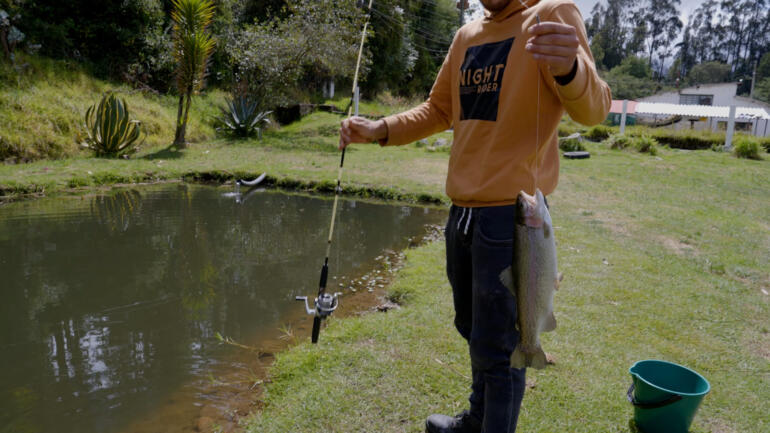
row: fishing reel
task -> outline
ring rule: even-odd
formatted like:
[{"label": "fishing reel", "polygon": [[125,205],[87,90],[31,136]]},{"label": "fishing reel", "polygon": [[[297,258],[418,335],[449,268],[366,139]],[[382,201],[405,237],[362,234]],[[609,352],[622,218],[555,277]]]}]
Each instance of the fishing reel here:
[{"label": "fishing reel", "polygon": [[310,308],[308,301],[306,296],[298,296],[294,299],[298,301],[304,301],[307,314],[314,316],[314,320],[311,341],[313,343],[317,343],[320,330],[320,325],[321,321],[331,315],[337,308],[339,304],[338,296],[342,294],[341,292],[336,292],[333,294],[323,293],[314,299],[315,309]]},{"label": "fishing reel", "polygon": [[342,294],[341,292],[337,292],[332,295],[325,293],[316,298],[314,302],[316,309],[310,309],[306,296],[297,296],[296,301],[304,301],[307,314],[319,317],[322,319],[328,316],[337,309],[339,303],[338,296]]}]

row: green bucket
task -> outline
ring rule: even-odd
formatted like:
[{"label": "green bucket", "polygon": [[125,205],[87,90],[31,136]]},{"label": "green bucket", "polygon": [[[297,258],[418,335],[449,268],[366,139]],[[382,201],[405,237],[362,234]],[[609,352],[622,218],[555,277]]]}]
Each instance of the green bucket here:
[{"label": "green bucket", "polygon": [[645,433],[687,433],[702,399],[710,391],[710,383],[703,377],[694,371],[682,366],[669,362],[657,360],[646,360],[637,362],[629,369],[633,382],[628,392],[628,399],[634,407],[634,421],[638,429]]}]

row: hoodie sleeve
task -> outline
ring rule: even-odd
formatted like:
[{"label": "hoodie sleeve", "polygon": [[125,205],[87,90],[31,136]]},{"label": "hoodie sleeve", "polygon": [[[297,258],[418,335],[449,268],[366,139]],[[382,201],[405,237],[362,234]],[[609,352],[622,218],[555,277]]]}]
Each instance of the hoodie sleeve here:
[{"label": "hoodie sleeve", "polygon": [[579,41],[579,47],[577,57],[577,68],[575,76],[568,84],[562,86],[556,83],[546,67],[543,71],[544,75],[550,78],[548,82],[560,100],[565,109],[572,119],[584,125],[588,126],[600,123],[606,119],[611,105],[611,92],[609,87],[599,76],[596,70],[594,59],[590,50],[583,18],[573,2],[559,2],[551,12],[547,20],[571,25],[576,28]]},{"label": "hoodie sleeve", "polygon": [[388,138],[379,141],[382,146],[407,144],[450,128],[452,123],[451,70],[451,56],[457,39],[457,35],[449,50],[439,71],[427,101],[410,110],[384,118],[388,131]]}]

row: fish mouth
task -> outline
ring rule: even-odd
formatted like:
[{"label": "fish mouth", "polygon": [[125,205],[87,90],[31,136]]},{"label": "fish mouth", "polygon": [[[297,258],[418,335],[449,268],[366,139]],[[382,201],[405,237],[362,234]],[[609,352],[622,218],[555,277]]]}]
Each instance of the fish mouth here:
[{"label": "fish mouth", "polygon": [[543,226],[544,222],[543,218],[537,213],[537,196],[528,194],[523,190],[519,192],[517,200],[517,222],[521,225],[534,228],[539,228]]}]

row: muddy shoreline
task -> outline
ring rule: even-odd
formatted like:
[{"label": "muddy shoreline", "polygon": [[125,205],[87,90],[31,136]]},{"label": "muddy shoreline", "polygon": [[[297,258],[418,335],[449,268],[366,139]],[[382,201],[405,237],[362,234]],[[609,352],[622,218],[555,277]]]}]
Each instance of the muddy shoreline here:
[{"label": "muddy shoreline", "polygon": [[[73,186],[48,192],[44,186],[34,184],[11,186],[0,184],[0,205],[7,203],[53,196],[59,194],[86,194],[90,192],[108,190],[112,188],[154,185],[183,182],[187,183],[207,185],[234,185],[237,179],[255,179],[262,173],[237,173],[216,170],[190,172],[183,174],[181,178],[164,178],[156,176],[149,176],[139,179],[127,179],[115,178],[115,182],[98,184],[91,186]],[[448,203],[448,199],[442,195],[420,194],[406,193],[395,189],[366,185],[343,183],[340,195],[344,197],[369,199],[373,199],[423,205],[444,205]],[[274,189],[279,191],[317,193],[332,195],[336,187],[336,181],[310,181],[286,177],[278,177],[268,174],[260,184],[260,187]]]}]

